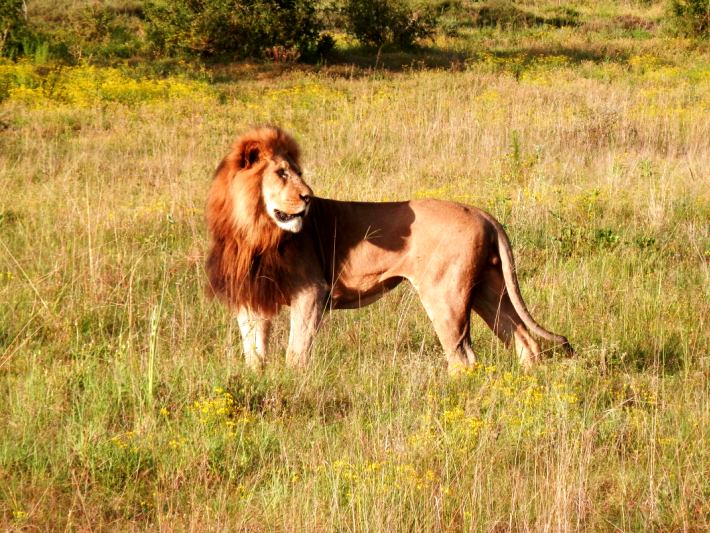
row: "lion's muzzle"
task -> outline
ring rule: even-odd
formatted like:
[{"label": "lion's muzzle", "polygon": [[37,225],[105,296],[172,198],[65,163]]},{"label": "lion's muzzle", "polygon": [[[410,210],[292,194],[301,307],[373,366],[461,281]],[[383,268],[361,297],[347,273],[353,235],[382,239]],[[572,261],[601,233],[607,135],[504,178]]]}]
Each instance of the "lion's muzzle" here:
[{"label": "lion's muzzle", "polygon": [[274,216],[278,222],[285,223],[298,218],[302,218],[305,216],[307,209],[305,209],[297,213],[291,214],[286,213],[277,209],[274,209]]},{"label": "lion's muzzle", "polygon": [[267,212],[277,225],[283,230],[294,233],[298,233],[302,229],[304,219],[307,214],[309,209],[309,203],[305,203],[301,206],[301,210],[294,213],[289,213],[281,210],[272,205],[267,205]]}]

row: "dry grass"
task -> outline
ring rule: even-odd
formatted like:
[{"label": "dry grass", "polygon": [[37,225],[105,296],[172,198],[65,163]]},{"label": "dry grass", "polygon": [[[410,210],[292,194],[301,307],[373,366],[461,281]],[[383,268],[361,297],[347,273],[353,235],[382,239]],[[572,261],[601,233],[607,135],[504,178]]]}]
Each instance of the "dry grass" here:
[{"label": "dry grass", "polygon": [[[183,80],[176,94],[116,80],[113,91],[101,89],[92,72],[76,71],[62,93],[9,92],[0,113],[0,339],[0,519],[6,529],[363,530],[703,530],[710,527],[709,491],[708,312],[710,83],[707,57],[685,42],[658,38],[650,43],[617,44],[624,57],[599,61],[555,53],[530,54],[530,42],[474,55],[453,71],[427,69],[342,75],[343,67],[210,84]],[[579,353],[575,360],[550,359],[528,376],[478,320],[473,335],[482,365],[460,379],[448,380],[437,340],[413,292],[405,286],[372,307],[330,316],[319,336],[311,367],[303,374],[290,373],[280,364],[286,336],[285,320],[276,325],[273,364],[262,376],[246,371],[227,312],[203,297],[206,236],[202,212],[211,173],[238,131],[264,121],[283,125],[301,141],[310,184],[322,196],[375,200],[427,197],[451,198],[485,207],[504,222],[514,240],[525,297],[542,323],[569,336]],[[546,30],[537,44],[574,40],[562,30]]]}]

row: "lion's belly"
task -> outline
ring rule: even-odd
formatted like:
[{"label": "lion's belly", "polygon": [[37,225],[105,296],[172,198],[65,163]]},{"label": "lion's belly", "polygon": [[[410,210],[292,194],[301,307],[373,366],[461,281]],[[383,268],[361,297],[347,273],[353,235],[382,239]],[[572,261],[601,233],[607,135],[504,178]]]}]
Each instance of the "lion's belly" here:
[{"label": "lion's belly", "polygon": [[382,229],[377,228],[374,224],[363,230],[364,237],[353,244],[341,241],[336,254],[340,259],[333,268],[331,285],[331,300],[333,308],[358,308],[374,302],[399,284],[404,277],[400,268],[403,259],[406,255],[404,240]]},{"label": "lion's belly", "polygon": [[401,283],[404,278],[398,277],[393,277],[382,280],[378,278],[370,280],[363,278],[359,278],[357,283],[351,285],[347,283],[356,280],[344,280],[335,284],[332,289],[331,296],[331,304],[334,309],[352,309],[362,307],[371,304],[380,298],[386,293]]}]

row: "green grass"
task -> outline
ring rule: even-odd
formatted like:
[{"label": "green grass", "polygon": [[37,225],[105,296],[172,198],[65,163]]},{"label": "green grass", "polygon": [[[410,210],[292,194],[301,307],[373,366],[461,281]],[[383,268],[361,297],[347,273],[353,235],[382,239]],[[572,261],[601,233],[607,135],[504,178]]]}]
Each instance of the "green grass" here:
[{"label": "green grass", "polygon": [[[513,32],[486,28],[438,43],[448,61],[430,69],[426,50],[418,56],[383,55],[380,70],[345,66],[290,68],[237,65],[160,81],[134,80],[130,71],[0,64],[0,515],[3,529],[366,530],[548,530],[701,531],[710,527],[709,291],[710,69],[706,52],[695,44],[656,32],[641,38],[601,24],[582,33],[550,28]],[[239,131],[259,123],[276,123],[291,131],[302,145],[307,179],[319,195],[344,199],[385,200],[424,197],[449,198],[487,208],[504,223],[512,238],[526,300],[539,322],[569,337],[579,353],[574,360],[551,357],[527,375],[477,318],[472,335],[481,365],[458,379],[448,379],[442,350],[412,288],[401,287],[372,307],[329,315],[320,333],[310,367],[299,375],[282,364],[287,334],[285,315],[275,325],[272,362],[263,375],[250,374],[243,364],[236,326],[221,306],[205,298],[203,265],[208,242],[203,212],[211,174]],[[654,11],[624,4],[601,21],[627,9],[652,18]]]}]

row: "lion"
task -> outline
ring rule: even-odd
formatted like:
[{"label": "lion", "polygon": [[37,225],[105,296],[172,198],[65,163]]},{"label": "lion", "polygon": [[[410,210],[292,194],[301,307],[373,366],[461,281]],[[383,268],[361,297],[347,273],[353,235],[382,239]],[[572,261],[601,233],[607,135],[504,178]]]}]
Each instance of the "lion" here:
[{"label": "lion", "polygon": [[392,202],[364,202],[340,201],[317,197],[303,178],[299,147],[293,138],[277,127],[260,127],[243,134],[218,166],[208,195],[207,219],[212,242],[206,265],[209,282],[208,289],[236,314],[247,365],[255,370],[264,366],[271,321],[282,306],[290,306],[290,331],[286,356],[287,365],[300,368],[307,364],[314,338],[326,310],[358,308],[372,303],[407,279],[418,294],[442,346],[451,372],[474,365],[476,358],[469,337],[471,310],[475,311],[507,346],[512,343],[523,367],[528,368],[540,359],[541,349],[531,333],[561,346],[572,356],[573,350],[566,337],[547,331],[532,318],[521,296],[509,240],[501,224],[485,211],[456,203],[434,199]]}]

